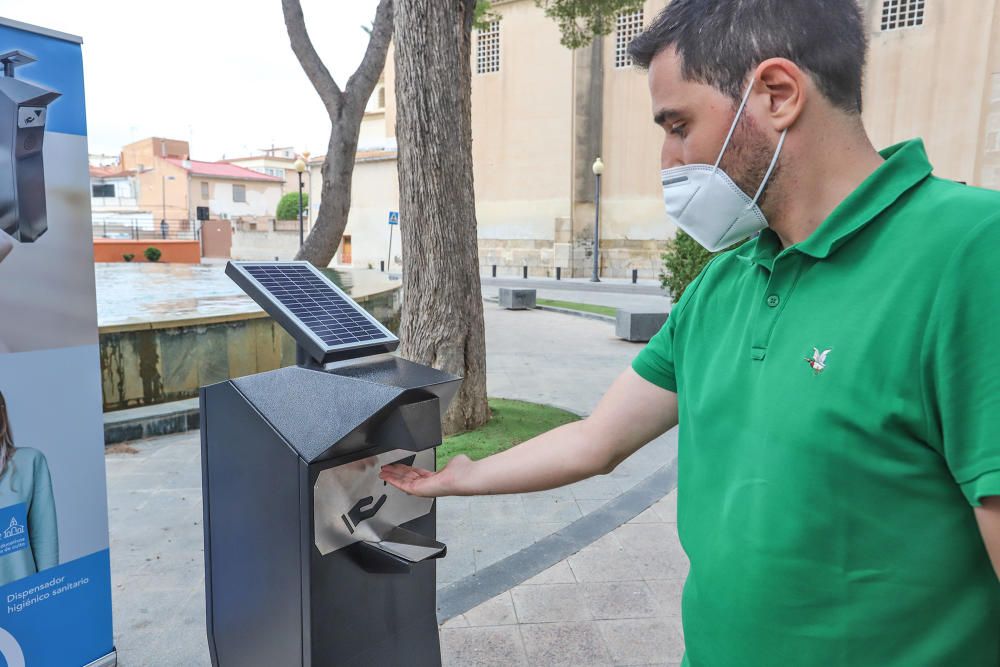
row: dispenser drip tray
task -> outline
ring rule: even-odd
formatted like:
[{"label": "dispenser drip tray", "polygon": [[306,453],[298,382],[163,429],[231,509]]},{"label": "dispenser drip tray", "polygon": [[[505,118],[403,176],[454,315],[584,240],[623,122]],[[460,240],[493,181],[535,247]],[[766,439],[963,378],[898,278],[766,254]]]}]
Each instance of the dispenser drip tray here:
[{"label": "dispenser drip tray", "polygon": [[445,557],[447,546],[430,538],[400,527],[395,527],[385,537],[378,541],[365,543],[366,545],[388,553],[411,563],[415,563],[429,559]]}]

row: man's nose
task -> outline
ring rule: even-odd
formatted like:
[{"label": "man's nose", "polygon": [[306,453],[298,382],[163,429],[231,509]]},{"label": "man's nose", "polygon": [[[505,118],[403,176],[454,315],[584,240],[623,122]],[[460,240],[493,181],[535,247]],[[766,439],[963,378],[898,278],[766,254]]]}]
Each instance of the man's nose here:
[{"label": "man's nose", "polygon": [[665,170],[682,166],[685,164],[677,152],[669,149],[666,143],[661,151],[661,169]]}]

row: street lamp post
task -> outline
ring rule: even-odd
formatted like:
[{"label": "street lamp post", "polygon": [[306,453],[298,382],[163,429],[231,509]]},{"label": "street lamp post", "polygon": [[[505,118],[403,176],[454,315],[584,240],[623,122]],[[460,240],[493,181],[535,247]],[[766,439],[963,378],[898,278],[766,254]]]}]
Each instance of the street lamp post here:
[{"label": "street lamp post", "polygon": [[307,210],[306,220],[308,229],[312,230],[313,226],[312,215],[312,202],[313,204],[311,189],[311,173],[309,167],[309,160],[311,153],[305,150],[302,154],[302,158],[305,164],[306,190],[306,194],[305,194]]},{"label": "street lamp post", "polygon": [[298,206],[300,248],[304,245],[303,205],[303,176],[306,166],[305,161],[300,157],[294,162],[294,168],[298,175],[299,208]]},{"label": "street lamp post", "polygon": [[595,213],[594,236],[593,267],[591,282],[600,282],[599,273],[600,210],[601,184],[601,179],[604,169],[604,164],[601,158],[597,157],[592,166],[592,170],[595,176]]},{"label": "street lamp post", "polygon": [[175,176],[167,176],[165,175],[161,177],[162,212],[161,223],[161,233],[164,239],[166,239],[167,231],[169,227],[166,218],[166,180],[175,181]]}]

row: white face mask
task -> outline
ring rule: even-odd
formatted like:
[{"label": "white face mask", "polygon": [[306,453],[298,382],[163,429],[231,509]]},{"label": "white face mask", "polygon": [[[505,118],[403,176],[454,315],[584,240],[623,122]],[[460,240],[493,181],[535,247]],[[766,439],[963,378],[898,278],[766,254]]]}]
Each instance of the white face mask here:
[{"label": "white face mask", "polygon": [[782,133],[771,162],[760,186],[753,198],[744,193],[719,166],[752,90],[752,82],[744,97],[714,166],[705,164],[691,164],[662,171],[663,196],[667,212],[680,228],[708,250],[714,252],[721,250],[765,228],[768,222],[757,204],[776,165],[788,130]]}]

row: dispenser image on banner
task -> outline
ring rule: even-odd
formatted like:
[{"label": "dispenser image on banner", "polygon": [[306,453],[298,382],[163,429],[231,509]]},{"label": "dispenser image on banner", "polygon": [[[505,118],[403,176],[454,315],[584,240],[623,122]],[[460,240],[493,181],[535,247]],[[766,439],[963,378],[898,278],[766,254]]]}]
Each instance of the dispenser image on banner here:
[{"label": "dispenser image on banner", "polygon": [[93,254],[81,40],[77,37],[0,18],[0,285],[0,422],[0,667],[66,666],[109,667],[116,663],[113,641],[107,499]]},{"label": "dispenser image on banner", "polygon": [[13,313],[17,317],[0,317],[0,351],[20,352],[97,343],[97,319],[93,296],[94,282],[88,158],[81,49],[80,43],[0,18],[0,108],[0,276],[6,289],[0,290],[0,314]]},{"label": "dispenser image on banner", "polygon": [[43,152],[47,106],[61,95],[57,92],[16,79],[17,67],[35,62],[35,58],[25,51],[15,49],[1,54],[2,77],[0,81],[0,229],[19,241],[34,242],[47,230],[45,198]]}]

